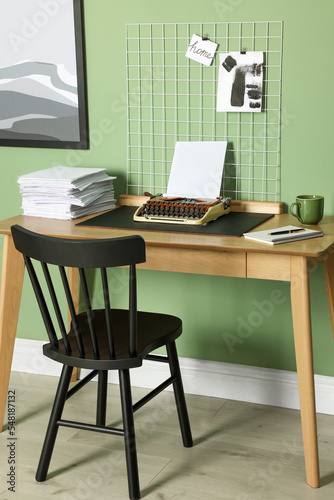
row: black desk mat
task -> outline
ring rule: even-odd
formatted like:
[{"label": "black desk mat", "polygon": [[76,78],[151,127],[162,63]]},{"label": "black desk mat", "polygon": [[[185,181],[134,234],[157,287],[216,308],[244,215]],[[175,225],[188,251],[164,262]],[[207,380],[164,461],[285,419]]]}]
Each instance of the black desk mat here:
[{"label": "black desk mat", "polygon": [[193,225],[166,223],[140,222],[133,221],[133,216],[138,207],[123,206],[80,223],[75,225],[84,226],[125,229],[145,231],[156,231],[218,235],[233,236],[240,236],[245,232],[247,232],[272,217],[272,214],[250,213],[246,213],[232,212],[210,222],[206,225]]}]

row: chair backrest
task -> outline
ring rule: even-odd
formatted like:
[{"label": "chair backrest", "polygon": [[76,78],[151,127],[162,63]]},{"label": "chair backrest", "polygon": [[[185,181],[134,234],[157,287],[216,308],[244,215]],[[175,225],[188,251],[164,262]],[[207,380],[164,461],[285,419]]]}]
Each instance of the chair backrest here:
[{"label": "chair backrest", "polygon": [[[107,268],[122,266],[129,266],[129,356],[136,356],[137,336],[137,303],[136,280],[136,265],[145,261],[145,243],[143,238],[139,236],[134,236],[96,240],[88,240],[51,237],[35,233],[15,224],[11,229],[14,242],[16,249],[23,254],[26,266],[40,309],[51,345],[57,349],[59,345],[57,329],[61,335],[67,352],[71,353],[71,347],[68,338],[65,323],[57,295],[53,277],[49,267],[53,265],[58,267],[77,343],[80,356],[85,357],[84,349],[80,327],[65,268],[79,268],[80,284],[84,300],[86,316],[94,352],[94,357],[98,360],[100,355],[94,322],[94,314],[85,269],[100,269],[110,358],[114,359],[114,344],[110,297],[107,273]],[[42,283],[41,273],[37,271],[36,266],[39,261],[41,265],[46,286]],[[46,299],[43,289],[48,289],[51,301]],[[56,324],[51,318],[56,317]],[[51,310],[51,304],[54,310],[54,315]]]}]

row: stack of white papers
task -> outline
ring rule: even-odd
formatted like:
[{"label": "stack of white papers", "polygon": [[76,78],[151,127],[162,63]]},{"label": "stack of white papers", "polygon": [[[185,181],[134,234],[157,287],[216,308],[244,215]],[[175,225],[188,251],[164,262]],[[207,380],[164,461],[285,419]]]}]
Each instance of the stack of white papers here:
[{"label": "stack of white papers", "polygon": [[112,177],[106,174],[106,168],[77,168],[61,166],[57,166],[20,176],[18,182],[22,198],[23,215],[68,220],[106,210],[112,209],[116,207],[113,185],[113,180],[117,177]]}]

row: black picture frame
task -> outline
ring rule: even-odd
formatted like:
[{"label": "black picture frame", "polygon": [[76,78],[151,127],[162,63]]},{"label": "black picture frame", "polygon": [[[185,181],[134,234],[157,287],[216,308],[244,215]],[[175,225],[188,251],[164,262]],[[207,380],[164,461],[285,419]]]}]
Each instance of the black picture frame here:
[{"label": "black picture frame", "polygon": [[[67,33],[62,30],[62,19],[64,26],[72,28],[72,24],[67,17],[66,23],[61,15],[59,2],[59,15],[50,15],[50,23],[59,23],[59,26],[52,25],[53,31],[63,37],[69,36],[68,50],[72,51],[71,56],[76,73],[73,81],[77,84],[71,85],[62,80],[62,75],[59,71],[59,65],[48,61],[39,62],[28,59],[21,63],[16,62],[11,66],[3,66],[0,55],[0,146],[38,148],[75,149],[89,149],[88,115],[87,108],[85,61],[83,18],[83,0],[72,0],[71,20],[73,19],[73,31]],[[42,20],[47,18],[48,12],[35,10],[32,19],[26,18],[27,28],[33,34],[34,20],[42,25]],[[41,81],[47,76],[51,82],[45,89],[42,84],[31,77],[32,73],[36,69],[41,71]],[[8,83],[8,72],[13,78],[13,71],[20,76],[12,79],[14,89],[11,93],[10,86],[1,85],[1,80]],[[27,93],[24,92],[24,82],[28,82],[29,86],[34,88]],[[12,40],[20,40],[21,32]],[[10,128],[1,127],[2,123],[6,125],[10,124]],[[67,42],[63,42],[62,47],[63,52],[65,46]],[[52,45],[53,54],[57,49]],[[63,55],[59,53],[59,60]],[[1,12],[4,17],[6,12]],[[69,95],[71,100],[67,99]]]}]

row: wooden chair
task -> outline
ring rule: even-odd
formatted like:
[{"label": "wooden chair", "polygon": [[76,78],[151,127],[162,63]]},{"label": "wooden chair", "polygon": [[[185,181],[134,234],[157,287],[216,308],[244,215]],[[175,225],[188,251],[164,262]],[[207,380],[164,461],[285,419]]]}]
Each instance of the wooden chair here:
[{"label": "wooden chair", "polygon": [[[11,228],[16,249],[23,254],[26,266],[41,312],[50,342],[42,347],[44,355],[63,365],[62,370],[36,475],[36,481],[44,481],[47,475],[58,430],[62,426],[124,436],[130,500],[140,499],[140,490],[133,414],[172,383],[184,447],[191,447],[193,443],[183,388],[175,341],[181,335],[182,323],[180,319],[170,315],[137,311],[136,264],[145,262],[145,241],[139,236],[97,240],[81,240],[57,238],[36,234],[16,225]],[[170,377],[138,402],[132,403],[129,369],[141,367],[144,359],[169,363]],[[96,425],[61,419],[65,402],[98,374]],[[107,267],[129,266],[129,309],[111,309],[108,282]],[[107,382],[108,370],[118,370],[123,422],[123,429],[106,427]],[[85,306],[82,312],[76,314],[66,274],[65,267],[79,268],[80,283]],[[99,269],[103,294],[103,308],[93,309],[86,276],[88,268]],[[71,317],[71,327],[68,333],[62,316],[58,289],[63,287]],[[91,373],[69,390],[69,386],[73,367],[91,369]],[[54,284],[54,272],[50,270],[50,264],[59,268],[61,286]],[[150,354],[154,349],[166,346],[167,356]],[[42,272],[35,269],[41,262]]]}]

